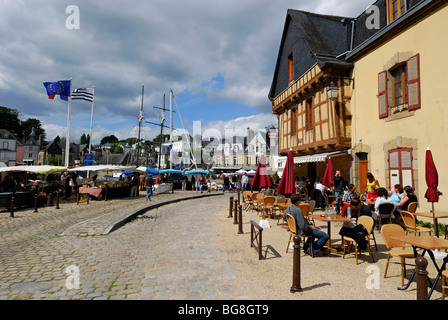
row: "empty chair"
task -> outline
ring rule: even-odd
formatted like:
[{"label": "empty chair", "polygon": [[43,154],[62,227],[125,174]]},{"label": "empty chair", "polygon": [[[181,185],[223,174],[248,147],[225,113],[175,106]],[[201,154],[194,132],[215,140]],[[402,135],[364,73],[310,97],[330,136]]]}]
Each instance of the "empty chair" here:
[{"label": "empty chair", "polygon": [[407,211],[411,213],[415,213],[418,206],[418,202],[412,202],[408,205],[408,209]]},{"label": "empty chair", "polygon": [[258,192],[254,192],[251,194],[252,202],[251,206],[252,212],[253,210],[258,208],[258,195],[259,193]]},{"label": "empty chair", "polygon": [[290,206],[289,199],[285,198],[281,198],[277,200],[277,205],[279,216],[278,214],[277,221],[277,225],[279,225],[279,222],[280,218],[283,222],[283,217],[282,219],[285,209]]},{"label": "empty chair", "polygon": [[309,200],[308,204],[309,206],[309,210],[308,219],[314,226],[315,224],[314,219],[313,219],[309,216],[312,215],[314,212],[315,207],[316,203],[316,201],[314,200]]},{"label": "empty chair", "polygon": [[392,203],[381,203],[378,208],[379,214],[378,220],[379,226],[380,231],[384,220],[389,221],[389,223],[392,223],[392,215],[394,208],[395,210],[395,205]]},{"label": "empty chair", "polygon": [[243,202],[245,205],[245,209],[246,211],[251,207],[252,203],[252,198],[251,196],[252,192],[250,191],[243,191]]},{"label": "empty chair", "polygon": [[260,214],[261,215],[263,211],[264,201],[264,197],[266,196],[262,193],[258,193],[257,198],[257,210],[258,214]]},{"label": "empty chair", "polygon": [[274,209],[276,198],[273,196],[266,196],[265,198],[264,196],[263,210],[263,218],[267,217],[264,214],[265,212],[266,214],[266,215],[270,213],[270,215],[272,218],[274,213]]},{"label": "empty chair", "polygon": [[286,216],[287,221],[288,225],[288,229],[290,233],[290,235],[286,251],[287,254],[288,252],[292,237],[297,235],[299,236],[305,241],[309,239],[310,239],[310,252],[312,257],[314,257],[312,244],[313,242],[312,236],[306,236],[298,235],[297,232],[297,227],[296,222],[293,216],[287,213]]},{"label": "empty chair", "polygon": [[445,300],[445,291],[448,287],[446,284],[446,281],[448,277],[448,270],[446,270],[442,272],[442,300]]},{"label": "empty chair", "polygon": [[[401,265],[401,274],[402,286],[404,286],[404,278],[406,271],[405,266],[407,265],[404,259],[415,259],[414,252],[409,250],[405,250],[405,242],[391,238],[394,236],[401,236],[405,235],[405,232],[401,226],[394,224],[389,224],[382,227],[380,231],[388,251],[388,256],[384,276],[386,279],[389,264],[391,257],[396,257],[400,259],[400,263],[396,262],[391,262],[393,263]],[[399,248],[399,250],[392,250],[395,248]]]},{"label": "empty chair", "polygon": [[[374,226],[375,222],[370,216],[360,216],[357,221],[358,226],[359,225],[363,225],[364,227],[367,231],[366,239],[367,243],[367,248],[372,258],[373,262],[375,262],[375,260],[370,244],[370,236],[373,231]],[[350,242],[355,245],[356,264],[358,264],[358,250],[359,250],[357,242],[353,238],[345,236],[343,238],[343,258],[345,258],[345,255],[347,247],[348,247],[347,242]]]},{"label": "empty chair", "polygon": [[429,232],[429,235],[431,235],[431,228],[424,227],[420,227],[416,226],[416,221],[415,216],[411,213],[407,211],[401,211],[401,215],[405,225],[406,229],[406,235],[410,232],[414,232],[414,235],[421,235],[421,233]]}]

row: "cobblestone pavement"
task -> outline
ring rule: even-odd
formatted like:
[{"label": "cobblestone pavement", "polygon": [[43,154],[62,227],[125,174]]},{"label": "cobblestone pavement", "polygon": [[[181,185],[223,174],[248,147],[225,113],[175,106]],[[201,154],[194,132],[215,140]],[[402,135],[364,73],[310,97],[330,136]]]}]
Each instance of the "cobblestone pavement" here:
[{"label": "cobblestone pavement", "polygon": [[[154,209],[105,236],[103,231],[121,216],[157,203],[195,196],[195,192],[180,192],[152,197],[154,201],[148,202],[143,196],[105,202],[93,201],[87,204],[62,203],[59,211],[53,207],[39,208],[38,214],[28,210],[17,211],[14,218],[10,218],[8,213],[2,212],[0,216],[0,300],[23,299],[105,299],[231,299],[245,296],[233,288],[234,274],[227,264],[218,261],[219,250],[213,249],[213,227],[205,222],[228,204],[228,197],[217,195],[209,199],[200,199],[181,201]],[[79,288],[74,280],[79,273]]]}]

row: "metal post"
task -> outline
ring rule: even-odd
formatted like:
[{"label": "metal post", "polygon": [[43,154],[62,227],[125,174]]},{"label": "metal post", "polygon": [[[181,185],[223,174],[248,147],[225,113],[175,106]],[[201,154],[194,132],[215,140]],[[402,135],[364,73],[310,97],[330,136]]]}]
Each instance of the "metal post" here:
[{"label": "metal post", "polygon": [[301,281],[300,250],[300,244],[301,240],[299,236],[295,236],[294,239],[294,246],[293,267],[293,282],[292,286],[290,290],[291,293],[300,292],[304,291],[301,287]]},{"label": "metal post", "polygon": [[57,192],[56,197],[56,208],[54,209],[60,209],[59,204],[59,198],[60,200],[59,192]]},{"label": "metal post", "polygon": [[240,200],[240,189],[237,190],[238,194],[238,205],[242,204],[241,203]]},{"label": "metal post", "polygon": [[234,201],[234,224],[238,224],[238,220],[237,222],[238,216],[238,201],[236,198]]},{"label": "metal post", "polygon": [[233,199],[235,198],[231,197],[229,199],[229,214],[228,218],[232,218],[233,206]]},{"label": "metal post", "polygon": [[238,218],[239,227],[238,234],[243,234],[242,221],[242,206],[240,205],[238,206],[239,214],[239,220]]},{"label": "metal post", "polygon": [[11,200],[10,216],[10,217],[14,217],[14,209],[15,203],[14,205],[15,199],[16,198],[12,197]]},{"label": "metal post", "polygon": [[428,265],[428,262],[424,257],[420,256],[415,259],[415,260],[417,268],[416,272],[417,276],[417,300],[428,300],[428,272],[426,269]]}]

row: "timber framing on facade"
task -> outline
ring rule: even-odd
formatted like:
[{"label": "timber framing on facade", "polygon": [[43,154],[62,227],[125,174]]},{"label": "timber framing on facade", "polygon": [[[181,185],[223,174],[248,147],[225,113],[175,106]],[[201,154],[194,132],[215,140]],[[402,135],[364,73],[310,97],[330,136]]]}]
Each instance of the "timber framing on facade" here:
[{"label": "timber framing on facade", "polygon": [[[371,171],[382,186],[392,192],[396,184],[414,188],[421,210],[430,210],[425,200],[425,151],[430,148],[436,163],[442,163],[438,168],[440,178],[448,174],[448,167],[442,165],[448,155],[448,140],[445,135],[446,127],[448,92],[445,79],[448,67],[445,63],[448,41],[444,34],[448,17],[448,2],[433,0],[372,0],[373,11],[367,10],[355,18],[329,16],[288,9],[269,97],[279,122],[279,153],[284,156],[290,149],[294,150],[296,175],[321,176],[326,166],[322,163],[299,165],[310,159],[321,159],[325,156],[334,158],[337,151],[343,151],[337,156],[335,170],[340,168],[344,177],[356,186],[358,191],[363,192],[367,189],[366,174]],[[447,190],[448,184],[445,179],[439,179],[439,190]],[[441,198],[439,206],[448,205],[448,199]],[[330,97],[331,88],[336,88],[338,95]],[[368,26],[375,19],[375,28]]]}]

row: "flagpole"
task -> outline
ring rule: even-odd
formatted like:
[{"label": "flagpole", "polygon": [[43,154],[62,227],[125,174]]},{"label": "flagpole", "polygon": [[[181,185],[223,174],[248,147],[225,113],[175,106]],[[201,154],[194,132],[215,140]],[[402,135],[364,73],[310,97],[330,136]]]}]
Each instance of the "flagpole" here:
[{"label": "flagpole", "polygon": [[70,142],[70,135],[71,115],[71,88],[72,78],[70,78],[70,86],[69,90],[70,94],[68,102],[68,107],[67,126],[66,141],[65,160],[65,167],[67,167],[69,166],[69,162]]},{"label": "flagpole", "polygon": [[93,96],[92,101],[91,118],[90,126],[89,143],[89,153],[92,153],[91,150],[92,132],[93,122],[94,101],[94,99],[95,93],[94,95],[95,87],[94,85],[93,88]]},{"label": "flagpole", "polygon": [[173,154],[172,150],[173,146],[173,91],[174,90],[170,89],[170,143],[171,147],[170,152],[170,169],[172,169]]}]

